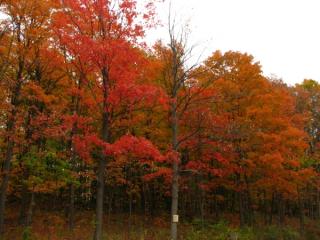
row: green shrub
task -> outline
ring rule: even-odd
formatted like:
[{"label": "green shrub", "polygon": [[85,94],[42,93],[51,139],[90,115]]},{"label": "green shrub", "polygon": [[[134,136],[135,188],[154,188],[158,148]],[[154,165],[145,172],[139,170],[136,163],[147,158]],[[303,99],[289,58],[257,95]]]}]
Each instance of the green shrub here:
[{"label": "green shrub", "polygon": [[22,240],[32,240],[31,231],[31,227],[28,227],[24,228],[24,229],[22,233]]},{"label": "green shrub", "polygon": [[298,232],[291,228],[287,227],[286,227],[282,229],[282,234],[283,240],[299,240],[300,238],[300,234]]},{"label": "green shrub", "polygon": [[244,228],[239,230],[238,233],[238,240],[255,240],[256,238],[255,233],[252,228],[251,228],[247,227],[249,228]]},{"label": "green shrub", "polygon": [[212,227],[214,233],[216,233],[216,238],[214,239],[220,240],[227,239],[231,232],[231,230],[228,225],[228,223],[224,220],[220,220],[216,225],[215,223]]},{"label": "green shrub", "polygon": [[300,234],[296,231],[293,229],[289,227],[280,227],[272,225],[273,226],[269,226],[263,229],[258,233],[257,234],[258,239],[267,240],[299,240],[300,238]]},{"label": "green shrub", "polygon": [[304,236],[305,240],[318,240],[319,238],[315,232],[309,230],[306,230],[305,234],[304,232]]},{"label": "green shrub", "polygon": [[262,239],[265,240],[277,240],[281,239],[281,233],[280,229],[276,226],[272,225],[273,226],[269,226],[265,228],[262,232]]},{"label": "green shrub", "polygon": [[[244,228],[231,228],[226,221],[221,221],[215,224],[204,225],[207,227],[199,227],[200,222],[194,221],[191,230],[187,234],[185,238],[187,240],[234,240],[297,240],[301,239],[299,233],[293,229],[289,227],[280,227],[272,225],[261,229],[256,229],[248,227]],[[310,240],[319,239],[310,237],[305,239]]]}]

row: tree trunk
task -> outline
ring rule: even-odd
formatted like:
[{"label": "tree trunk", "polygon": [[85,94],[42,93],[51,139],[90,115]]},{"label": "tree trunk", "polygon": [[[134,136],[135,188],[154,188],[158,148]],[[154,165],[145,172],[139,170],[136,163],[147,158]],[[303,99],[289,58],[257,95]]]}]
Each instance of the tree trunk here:
[{"label": "tree trunk", "polygon": [[264,224],[267,225],[268,223],[268,202],[266,192],[266,190],[264,190],[263,193],[263,206],[264,220]]},{"label": "tree trunk", "polygon": [[106,165],[106,162],[104,158],[98,161],[98,169],[97,186],[97,190],[96,209],[96,230],[94,239],[97,240],[102,240],[103,217],[103,209],[104,189],[104,173]]},{"label": "tree trunk", "polygon": [[69,217],[68,226],[70,231],[72,231],[74,228],[74,224],[75,208],[75,187],[73,183],[70,184],[70,190],[69,188],[70,194],[70,200],[68,219]]},{"label": "tree trunk", "polygon": [[320,217],[320,190],[317,189],[316,204],[317,213],[316,214],[318,220]]},{"label": "tree trunk", "polygon": [[[105,170],[107,161],[107,157],[103,152],[101,157],[98,162],[97,175],[97,188],[96,211],[96,227],[95,231],[94,240],[103,240],[103,217],[104,209],[103,211],[104,202],[105,174]],[[101,138],[102,136],[103,141],[107,143],[109,139],[109,125],[108,102],[107,104],[109,82],[107,69],[103,67],[102,71],[103,85],[103,92],[104,96],[103,100],[102,121]]]},{"label": "tree trunk", "polygon": [[250,187],[248,178],[245,174],[246,191],[246,222],[249,226],[253,226],[252,225],[254,221],[254,215],[252,203],[250,191]]},{"label": "tree trunk", "polygon": [[304,219],[304,210],[303,201],[301,197],[301,193],[298,189],[298,200],[299,210],[299,214],[300,230],[301,234],[305,233],[304,232],[304,224],[305,226]]},{"label": "tree trunk", "polygon": [[20,208],[19,221],[18,221],[20,225],[25,225],[26,221],[27,204],[27,195],[28,197],[27,191],[25,188],[22,193]]},{"label": "tree trunk", "polygon": [[[179,160],[177,159],[173,159],[173,164],[172,168],[173,172],[172,187],[172,192],[171,213],[171,239],[173,240],[177,240],[178,230],[178,223],[175,218],[178,214],[178,206],[179,184]],[[178,127],[177,108],[176,97],[174,97],[172,102],[171,105],[171,117],[172,139],[173,151],[177,152],[178,148]]]},{"label": "tree trunk", "polygon": [[275,198],[275,193],[272,194],[272,199],[270,205],[270,210],[269,221],[269,225],[272,225],[273,219],[274,206]]},{"label": "tree trunk", "polygon": [[3,174],[1,186],[0,190],[0,238],[1,238],[4,232],[4,224],[5,208],[7,188],[9,183],[10,172],[12,157],[13,157],[14,143],[14,139],[16,124],[17,107],[18,103],[18,98],[20,94],[21,86],[21,80],[22,72],[17,75],[18,82],[14,91],[13,94],[11,102],[12,108],[11,114],[9,115],[7,123],[7,137],[6,142],[7,140],[7,146],[5,154],[5,158],[4,161],[2,174]]},{"label": "tree trunk", "polygon": [[128,235],[127,239],[130,240],[131,236],[131,229],[132,221],[131,223],[132,219],[132,195],[130,192],[129,197],[129,211],[128,226]]},{"label": "tree trunk", "polygon": [[172,191],[172,195],[171,214],[172,217],[171,222],[171,236],[172,240],[177,240],[177,224],[179,224],[175,221],[174,220],[174,216],[177,215],[178,215],[178,199],[179,189],[178,191],[179,185],[178,181],[179,177],[178,170],[178,165],[177,163],[173,163],[173,172]]},{"label": "tree trunk", "polygon": [[199,205],[200,209],[198,210],[200,210],[200,214],[202,226],[204,226],[205,216],[205,194],[203,190],[201,189],[200,197],[199,201],[200,200],[199,204],[201,205]]},{"label": "tree trunk", "polygon": [[[245,226],[246,224],[245,210],[245,206],[243,192],[242,190],[239,190],[238,195],[239,212],[240,222],[240,226],[241,228]],[[240,184],[241,178],[240,174],[237,174],[236,185],[237,183],[238,188],[240,188]]]},{"label": "tree trunk", "polygon": [[29,227],[32,223],[33,214],[33,210],[35,205],[35,193],[33,191],[29,194],[31,195],[30,197],[30,201],[28,211],[26,222],[26,226]]},{"label": "tree trunk", "polygon": [[[77,155],[73,141],[74,136],[78,133],[78,128],[76,120],[73,124],[70,136],[69,143],[69,147],[71,155],[70,162],[72,166],[73,170],[77,171],[79,169],[75,169],[76,167]],[[69,226],[69,230],[73,231],[75,220],[74,221],[75,215],[75,187],[74,183],[70,183],[70,202],[68,218],[69,218],[68,224]],[[73,115],[75,116],[79,116],[80,110],[80,105],[81,97],[78,95],[72,99],[73,111]],[[81,72],[80,74],[79,81],[75,83],[79,92],[80,92],[82,88],[82,84],[85,78],[85,74]]]},{"label": "tree trunk", "polygon": [[280,227],[282,227],[284,224],[284,202],[282,197],[280,193],[277,198],[278,202],[278,219],[279,223],[278,221]]}]

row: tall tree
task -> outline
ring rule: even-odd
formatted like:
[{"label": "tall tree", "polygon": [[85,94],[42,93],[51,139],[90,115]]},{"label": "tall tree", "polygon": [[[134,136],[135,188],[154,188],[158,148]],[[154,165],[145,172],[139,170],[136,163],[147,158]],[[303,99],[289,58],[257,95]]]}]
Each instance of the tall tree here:
[{"label": "tall tree", "polygon": [[[132,84],[138,73],[136,64],[139,62],[138,40],[143,37],[145,28],[151,25],[154,12],[152,1],[145,1],[145,5],[142,13],[137,8],[137,2],[130,0],[112,1],[106,0],[90,1],[80,0],[76,1],[66,0],[62,2],[62,10],[56,14],[56,23],[59,34],[66,42],[74,41],[76,44],[73,49],[73,55],[77,55],[90,64],[92,80],[88,83],[90,87],[96,91],[97,99],[99,106],[101,127],[100,128],[100,136],[106,147],[112,142],[113,135],[111,131],[110,123],[112,118],[112,96],[123,86]],[[105,169],[109,157],[103,152],[97,163],[97,181],[96,214],[96,229],[94,239],[98,240],[102,239],[103,214],[103,205],[105,182]]]},{"label": "tall tree", "polygon": [[[224,140],[227,144],[231,144],[234,155],[233,161],[236,166],[234,170],[234,189],[238,194],[240,220],[241,226],[253,223],[253,190],[262,186],[264,190],[284,193],[290,189],[290,194],[296,193],[296,182],[289,180],[289,176],[297,174],[296,167],[300,165],[300,159],[306,146],[304,141],[306,136],[301,125],[301,117],[295,111],[295,102],[288,89],[271,83],[262,75],[260,65],[254,62],[251,55],[230,51],[223,54],[217,51],[205,62],[206,76],[217,79],[212,86],[220,97],[216,107],[217,114],[227,115],[227,131]],[[278,178],[278,182],[272,181]],[[282,202],[283,196],[279,196]]]},{"label": "tall tree", "polygon": [[[205,91],[210,84],[211,80],[200,82],[195,81],[195,70],[198,65],[197,60],[192,64],[193,51],[195,46],[189,46],[189,30],[187,25],[182,27],[181,32],[177,32],[177,27],[175,22],[169,14],[169,42],[166,47],[161,41],[155,45],[155,53],[161,63],[159,82],[166,93],[168,98],[168,114],[169,118],[168,125],[170,132],[171,143],[169,145],[167,159],[172,165],[171,203],[171,238],[175,240],[178,238],[178,225],[179,217],[178,213],[179,195],[179,182],[181,167],[181,145],[194,136],[199,132],[200,128],[199,126],[184,132],[181,128],[181,124],[187,117],[188,113],[195,106],[205,99],[210,99]],[[206,117],[200,114],[201,122]]]},{"label": "tall tree", "polygon": [[2,61],[7,63],[3,68],[3,73],[2,83],[8,90],[7,100],[8,102],[8,108],[5,114],[6,118],[6,126],[5,137],[6,147],[4,156],[0,198],[0,232],[3,233],[4,220],[6,196],[10,173],[11,164],[14,153],[14,149],[16,137],[17,122],[21,100],[21,91],[23,87],[29,80],[28,69],[32,66],[36,66],[38,58],[35,54],[39,48],[46,40],[48,30],[49,18],[53,4],[50,0],[42,1],[28,1],[22,0],[20,1],[2,1],[1,3],[6,19],[2,21],[1,29],[4,33],[6,37],[1,39],[2,43],[8,46],[5,54],[2,54]]}]

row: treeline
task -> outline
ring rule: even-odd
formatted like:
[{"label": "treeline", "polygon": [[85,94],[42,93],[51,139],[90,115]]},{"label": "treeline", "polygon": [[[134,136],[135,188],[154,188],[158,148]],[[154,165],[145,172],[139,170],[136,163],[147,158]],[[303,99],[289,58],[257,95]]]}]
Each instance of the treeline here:
[{"label": "treeline", "polygon": [[30,227],[35,208],[66,212],[66,222],[71,230],[76,226],[75,215],[84,210],[95,210],[95,240],[102,240],[103,214],[137,213],[154,216],[170,212],[171,238],[177,240],[177,214],[182,222],[194,219],[217,220],[227,213],[238,216],[240,226],[254,225],[258,219],[267,224],[285,224],[286,217],[299,217],[300,231],[304,232],[305,218],[320,219],[319,161],[320,121],[320,86],[315,80],[307,80],[293,87],[285,84],[280,80],[265,77],[258,62],[251,55],[231,51],[224,53],[217,51],[199,65],[189,65],[192,49],[186,45],[186,34],[177,35],[173,24],[169,24],[170,43],[157,42],[149,51],[143,42],[145,30],[156,25],[154,2],[145,1],[145,7],[138,10],[135,1],[81,0],[1,0],[2,15],[0,38],[0,160],[1,166],[0,233],[5,233],[7,207],[16,207],[20,213],[16,223]]}]

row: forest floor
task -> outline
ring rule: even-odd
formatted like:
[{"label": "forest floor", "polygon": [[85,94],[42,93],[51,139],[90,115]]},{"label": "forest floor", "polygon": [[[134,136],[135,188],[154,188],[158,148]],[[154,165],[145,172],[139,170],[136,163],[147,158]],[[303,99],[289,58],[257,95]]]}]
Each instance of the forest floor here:
[{"label": "forest floor", "polygon": [[[200,219],[195,219],[190,222],[182,222],[179,226],[179,239],[184,240],[269,240],[320,240],[320,222],[316,221],[306,220],[306,224],[305,231],[303,235],[299,233],[299,225],[297,219],[286,219],[286,225],[281,227],[277,225],[264,226],[257,221],[255,227],[240,229],[237,225],[237,216],[233,215],[226,215],[218,222],[201,221]],[[5,240],[92,240],[94,225],[93,216],[93,212],[85,211],[77,213],[74,230],[70,232],[64,213],[52,212],[35,211],[32,226],[28,228],[22,226],[17,223],[18,213],[15,209],[10,209],[10,214],[7,220]],[[149,217],[138,215],[118,214],[105,217],[105,222],[104,235],[106,240],[164,240],[169,239],[170,228],[167,216]]]}]

